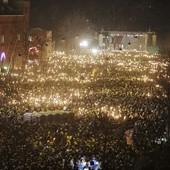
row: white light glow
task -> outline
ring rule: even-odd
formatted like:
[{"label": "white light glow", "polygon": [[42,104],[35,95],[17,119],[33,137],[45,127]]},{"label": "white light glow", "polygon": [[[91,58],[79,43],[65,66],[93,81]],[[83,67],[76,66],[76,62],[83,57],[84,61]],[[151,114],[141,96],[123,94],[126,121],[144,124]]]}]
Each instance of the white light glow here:
[{"label": "white light glow", "polygon": [[92,49],[92,52],[95,56],[98,52],[98,50],[96,49]]},{"label": "white light glow", "polygon": [[79,47],[88,47],[89,44],[88,43],[86,40],[82,40],[84,41],[81,41],[79,45],[81,46]]}]

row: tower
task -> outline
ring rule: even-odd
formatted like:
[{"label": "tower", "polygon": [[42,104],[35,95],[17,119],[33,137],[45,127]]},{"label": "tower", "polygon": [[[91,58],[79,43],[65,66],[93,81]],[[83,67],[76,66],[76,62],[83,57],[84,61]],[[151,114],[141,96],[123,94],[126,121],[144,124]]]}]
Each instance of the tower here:
[{"label": "tower", "polygon": [[17,6],[21,9],[23,16],[24,14],[25,19],[26,27],[29,28],[29,24],[30,10],[30,0],[16,0],[16,2],[15,2]]}]

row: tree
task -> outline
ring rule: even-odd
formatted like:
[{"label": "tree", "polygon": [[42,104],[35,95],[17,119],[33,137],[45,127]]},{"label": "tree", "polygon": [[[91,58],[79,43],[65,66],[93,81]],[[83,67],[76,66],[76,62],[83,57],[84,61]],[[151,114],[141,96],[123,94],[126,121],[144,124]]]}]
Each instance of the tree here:
[{"label": "tree", "polygon": [[25,18],[16,17],[15,23],[16,23],[14,28],[13,26],[13,34],[16,35],[16,38],[11,41],[14,42],[10,45],[12,45],[12,52],[10,62],[10,67],[14,68],[18,61],[17,60],[19,56],[22,60],[21,67],[24,68],[26,63],[27,63],[28,57],[28,53],[29,43],[28,39],[29,35],[29,30],[28,23],[25,19]]},{"label": "tree", "polygon": [[81,11],[74,11],[64,19],[62,21],[58,29],[58,33],[60,38],[61,38],[65,41],[67,49],[72,49],[74,45],[74,41],[77,37],[90,35],[92,33],[93,27],[91,23],[89,21],[84,15],[79,12]]},{"label": "tree", "polygon": [[[110,10],[111,8],[112,19],[113,17],[112,21],[114,25],[115,28],[118,29],[119,29],[120,23],[123,17],[122,18],[123,14],[124,10],[125,12],[127,5],[132,1],[130,0],[109,0]],[[124,17],[125,19],[125,16]]]},{"label": "tree", "polygon": [[112,20],[111,20],[115,29],[123,28],[123,30],[125,26],[129,28],[136,29],[141,29],[141,27],[146,29],[150,28],[154,28],[158,27],[159,23],[161,20],[161,16],[163,12],[162,13],[160,9],[161,7],[161,3],[159,2],[155,2],[152,0],[147,1],[145,0],[141,0],[137,1],[133,0],[108,0],[109,4],[110,8],[109,8],[111,12],[110,13],[112,17]]}]

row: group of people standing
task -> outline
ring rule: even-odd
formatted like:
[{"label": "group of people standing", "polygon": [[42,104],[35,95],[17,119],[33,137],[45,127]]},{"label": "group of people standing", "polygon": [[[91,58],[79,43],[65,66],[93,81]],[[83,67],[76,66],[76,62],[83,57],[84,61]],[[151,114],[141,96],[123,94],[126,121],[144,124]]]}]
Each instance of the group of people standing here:
[{"label": "group of people standing", "polygon": [[95,157],[94,157],[90,160],[87,161],[85,157],[81,157],[77,162],[74,162],[74,159],[72,159],[70,160],[70,164],[71,170],[98,170],[102,169],[100,167],[100,162],[97,161]]}]

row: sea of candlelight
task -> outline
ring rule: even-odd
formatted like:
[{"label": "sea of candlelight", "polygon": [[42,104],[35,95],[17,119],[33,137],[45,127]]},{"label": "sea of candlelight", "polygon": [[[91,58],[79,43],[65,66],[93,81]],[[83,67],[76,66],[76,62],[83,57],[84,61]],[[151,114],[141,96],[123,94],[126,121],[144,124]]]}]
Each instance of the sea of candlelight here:
[{"label": "sea of candlelight", "polygon": [[[49,57],[38,60],[29,61],[24,72],[20,73],[11,73],[13,80],[11,83],[17,89],[19,97],[19,101],[12,96],[7,103],[11,105],[20,104],[26,104],[32,107],[37,108],[53,109],[58,108],[66,108],[73,111],[78,115],[83,115],[95,113],[95,114],[104,113],[117,120],[125,120],[130,114],[133,111],[130,106],[134,105],[133,100],[134,98],[138,98],[142,100],[149,100],[149,101],[158,96],[157,92],[158,90],[162,91],[162,95],[166,97],[162,88],[156,81],[160,74],[163,74],[169,80],[169,75],[165,73],[170,63],[157,54],[150,54],[146,52],[119,52],[111,53],[107,52],[96,55],[84,54],[68,54],[64,52],[56,51]],[[0,94],[1,97],[5,95],[5,92],[1,91]],[[6,77],[1,76],[1,80],[5,81]],[[129,101],[129,107],[127,105]],[[151,110],[154,108],[148,108]]]}]

